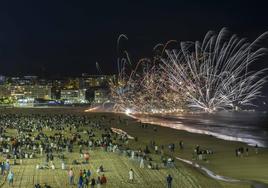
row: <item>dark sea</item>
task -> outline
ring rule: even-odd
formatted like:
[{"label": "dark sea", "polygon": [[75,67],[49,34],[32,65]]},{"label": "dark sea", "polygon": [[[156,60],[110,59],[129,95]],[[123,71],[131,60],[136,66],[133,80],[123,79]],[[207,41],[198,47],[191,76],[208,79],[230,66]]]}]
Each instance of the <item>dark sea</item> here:
[{"label": "dark sea", "polygon": [[207,113],[178,114],[153,116],[142,121],[156,124],[195,133],[211,135],[221,139],[227,140],[238,141],[246,143],[250,145],[256,145],[256,144],[260,147],[268,147],[268,114],[265,112],[224,112],[226,111],[209,114]]}]

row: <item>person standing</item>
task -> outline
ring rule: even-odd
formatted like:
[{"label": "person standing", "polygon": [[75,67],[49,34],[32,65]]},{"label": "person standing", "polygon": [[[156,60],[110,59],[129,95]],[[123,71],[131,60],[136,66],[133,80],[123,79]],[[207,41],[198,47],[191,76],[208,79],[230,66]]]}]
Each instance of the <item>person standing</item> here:
[{"label": "person standing", "polygon": [[133,151],[131,151],[131,159],[134,160],[135,156],[135,152]]},{"label": "person standing", "polygon": [[98,188],[102,187],[101,186],[101,180],[99,176],[98,177],[96,181],[97,187]]},{"label": "person standing", "polygon": [[43,156],[43,148],[41,144],[40,147],[40,155]]},{"label": "person standing", "polygon": [[72,169],[73,168],[71,168],[68,173],[69,180],[69,184],[72,185],[74,184],[74,173]]},{"label": "person standing", "polygon": [[255,147],[255,153],[258,154],[258,144],[256,144]]},{"label": "person standing", "polygon": [[158,146],[157,145],[153,146],[155,147],[155,153],[158,154]]},{"label": "person standing", "polygon": [[61,169],[64,170],[65,170],[66,167],[64,161],[62,161],[61,165]]},{"label": "person standing", "polygon": [[142,156],[140,163],[140,168],[144,168],[144,158]]},{"label": "person standing", "polygon": [[8,174],[7,179],[10,187],[12,185],[13,187],[14,173],[10,170]]},{"label": "person standing", "polygon": [[10,165],[8,160],[5,164],[5,169],[7,174],[8,173],[10,169]]},{"label": "person standing", "polygon": [[94,188],[96,183],[96,182],[94,178],[93,179],[92,177],[91,181],[90,185],[91,183],[91,188]]},{"label": "person standing", "polygon": [[134,180],[134,173],[132,169],[130,169],[129,174],[129,178],[130,182],[133,182]]},{"label": "person standing", "polygon": [[84,178],[84,188],[88,188],[89,183],[89,179],[87,178],[88,177]]},{"label": "person standing", "polygon": [[166,179],[168,187],[169,188],[171,188],[173,178],[172,178],[170,174],[169,174]]},{"label": "person standing", "polygon": [[103,174],[100,180],[100,182],[103,186],[104,185],[107,183],[107,179],[104,174]]},{"label": "person standing", "polygon": [[83,188],[83,177],[81,176],[79,176],[78,183],[78,188]]},{"label": "person standing", "polygon": [[89,168],[86,173],[86,177],[90,180],[91,172]]},{"label": "person standing", "polygon": [[1,175],[4,175],[5,171],[5,166],[4,162],[0,162],[1,171]]},{"label": "person standing", "polygon": [[183,141],[180,141],[179,144],[181,151],[183,148]]}]

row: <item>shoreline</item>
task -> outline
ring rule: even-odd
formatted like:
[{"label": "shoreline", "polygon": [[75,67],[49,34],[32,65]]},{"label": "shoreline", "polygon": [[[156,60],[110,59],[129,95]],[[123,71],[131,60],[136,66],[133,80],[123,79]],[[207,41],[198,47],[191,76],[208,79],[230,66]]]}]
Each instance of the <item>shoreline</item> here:
[{"label": "shoreline", "polygon": [[[102,110],[89,110],[91,109],[85,106],[76,107],[68,106],[58,106],[56,107],[31,107],[21,108],[17,107],[9,108],[1,108],[0,106],[0,111],[5,110],[3,111],[8,111],[10,112],[14,110],[23,112],[25,110],[29,110],[34,112],[32,113],[38,113],[39,109],[42,114],[46,111],[54,110],[57,111],[58,109],[60,114],[61,112],[62,114],[61,109],[67,110],[67,113],[93,113],[116,114],[125,115],[136,120],[137,122],[141,122],[147,124],[155,125],[163,127],[166,127],[180,131],[185,131],[194,134],[204,135],[207,136],[211,136],[221,140],[235,142],[239,142],[247,144],[247,145],[252,147],[256,146],[256,144],[261,148],[268,148],[268,146],[253,138],[243,138],[219,133],[207,130],[198,129],[193,127],[189,125],[186,125],[182,122],[176,121],[178,122],[172,122],[172,121],[162,117],[160,116],[164,114],[138,114],[137,115],[124,113],[125,112],[117,112],[105,110],[101,109]],[[200,112],[201,113],[193,112],[194,113],[186,112],[179,112],[182,116],[180,117],[185,117],[182,115],[193,114],[204,114],[206,113]],[[165,114],[166,115],[172,115],[170,114]],[[260,112],[263,113],[267,113],[265,112]]]},{"label": "shoreline", "polygon": [[[141,119],[136,117],[129,114],[119,113],[110,113],[115,114],[122,115],[133,120],[133,123],[129,123],[126,127],[122,126],[120,127],[124,130],[128,130],[126,132],[132,133],[136,129],[130,125],[136,125],[141,123],[145,124],[149,124],[149,126],[158,126],[157,130],[158,134],[158,138],[166,143],[166,144],[174,142],[176,137],[183,140],[187,145],[188,149],[183,152],[177,151],[175,157],[178,161],[178,157],[184,160],[188,161],[192,161],[192,150],[197,144],[213,150],[217,156],[211,156],[208,163],[204,161],[198,161],[198,166],[203,168],[199,170],[212,178],[208,173],[208,172],[216,177],[221,178],[225,178],[232,181],[228,183],[249,183],[255,188],[264,188],[268,187],[267,175],[268,173],[266,166],[264,163],[267,159],[268,152],[267,147],[259,148],[259,153],[255,155],[255,147],[249,145],[250,154],[247,158],[246,153],[244,157],[235,157],[235,149],[241,147],[246,148],[248,144],[239,140],[229,140],[218,138],[218,137],[206,134],[199,134],[195,132],[190,132],[186,130],[174,128],[169,126],[164,126],[154,122],[142,122]],[[154,139],[156,137],[152,135],[152,138],[146,138],[146,140]],[[166,139],[162,137],[168,136]],[[191,165],[195,168],[197,166]]]},{"label": "shoreline", "polygon": [[248,183],[254,188],[268,188],[268,185],[264,183],[260,182],[253,181],[249,180],[240,180],[223,176],[217,174],[205,167],[193,162],[189,160],[183,159],[179,157],[176,157],[176,159],[186,164],[190,165],[204,173],[209,177],[218,181],[222,181],[230,183]]},{"label": "shoreline", "polygon": [[181,131],[185,131],[194,134],[199,134],[203,135],[212,136],[218,139],[224,140],[227,141],[241,142],[253,147],[257,145],[262,148],[268,148],[268,146],[260,142],[260,141],[249,138],[248,139],[244,138],[227,135],[222,134],[206,130],[198,129],[192,127],[188,125],[183,124],[183,122],[181,122],[177,121],[176,123],[165,119],[161,116],[139,115],[136,116],[131,114],[125,114],[128,116],[134,119],[143,123],[165,127]]}]

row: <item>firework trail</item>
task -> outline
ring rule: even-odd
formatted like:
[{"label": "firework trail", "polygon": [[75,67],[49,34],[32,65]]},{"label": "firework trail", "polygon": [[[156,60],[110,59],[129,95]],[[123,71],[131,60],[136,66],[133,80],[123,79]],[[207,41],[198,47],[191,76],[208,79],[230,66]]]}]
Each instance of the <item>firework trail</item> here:
[{"label": "firework trail", "polygon": [[[210,31],[207,33],[202,42],[181,42],[178,49],[169,49],[168,46],[172,43],[179,43],[173,39],[164,44],[158,44],[152,49],[155,53],[153,57],[140,59],[136,64],[132,63],[126,50],[123,50],[123,56],[118,58],[118,78],[111,83],[111,91],[115,104],[115,111],[126,111],[136,113],[164,113],[177,112],[183,109],[191,110],[196,109],[208,112],[212,112],[217,110],[238,109],[244,106],[254,105],[252,101],[261,95],[260,91],[266,79],[264,76],[265,69],[258,71],[249,71],[254,62],[266,53],[266,49],[258,47],[258,43],[268,35],[267,31],[250,44],[246,39],[240,39],[235,35],[229,36],[227,31],[224,27],[218,34]],[[121,39],[129,39],[124,35],[120,35],[117,41],[118,46]]]},{"label": "firework trail", "polygon": [[251,102],[261,95],[260,90],[265,82],[266,77],[263,76],[266,69],[255,71],[248,71],[250,66],[258,59],[265,54],[267,50],[263,48],[259,48],[257,45],[263,38],[267,37],[268,33],[264,33],[253,42],[251,43],[247,42],[246,39],[239,39],[236,35],[228,36],[228,31],[224,28],[217,34],[209,31],[202,42],[181,42],[179,51],[171,50],[166,50],[167,58],[162,58],[164,65],[162,66],[169,78],[172,89],[178,93],[178,94],[185,93],[185,97],[188,107],[195,108],[211,112],[222,109],[236,109],[244,106],[255,105]]},{"label": "firework trail", "polygon": [[[157,53],[151,58],[143,58],[138,61],[135,65],[132,63],[126,50],[123,50],[124,57],[118,57],[118,75],[117,80],[115,80],[110,84],[111,88],[111,92],[115,103],[115,111],[129,111],[137,113],[150,113],[163,112],[167,110],[175,109],[176,107],[180,106],[179,101],[176,96],[172,96],[171,92],[174,93],[167,85],[167,78],[164,72],[160,66],[161,62],[161,56],[168,45],[170,43],[174,42],[174,40],[165,44],[159,44],[155,46],[154,51],[156,51],[156,49],[160,49],[159,53]],[[117,41],[117,45],[120,43],[121,38],[127,39],[126,35],[120,35]],[[117,46],[117,50],[119,47]]]}]

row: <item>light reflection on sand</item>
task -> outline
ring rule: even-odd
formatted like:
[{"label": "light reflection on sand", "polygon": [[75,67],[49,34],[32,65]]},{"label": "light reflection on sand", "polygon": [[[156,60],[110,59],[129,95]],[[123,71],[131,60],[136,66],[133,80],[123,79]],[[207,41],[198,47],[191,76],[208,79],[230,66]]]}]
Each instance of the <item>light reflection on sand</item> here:
[{"label": "light reflection on sand", "polygon": [[[220,139],[231,141],[237,141],[245,143],[252,146],[258,145],[260,147],[267,147],[267,142],[262,138],[266,135],[258,135],[256,132],[261,130],[261,128],[250,125],[246,125],[245,122],[233,122],[240,118],[241,120],[241,117],[237,117],[238,114],[234,114],[230,113],[225,117],[226,114],[220,114],[220,116],[214,116],[210,119],[205,116],[200,115],[200,113],[190,113],[187,115],[179,113],[177,114],[154,114],[152,115],[124,113],[126,115],[143,123],[153,124],[171,128],[199,134],[210,135]],[[88,112],[109,112],[118,113],[113,111],[112,107],[110,105],[108,108],[103,106],[95,106],[85,111]],[[242,112],[242,119],[252,115],[254,116],[254,114],[243,114]],[[231,122],[227,121],[222,121],[222,118],[227,118],[233,120]],[[255,121],[253,116],[252,120]]]},{"label": "light reflection on sand", "polygon": [[[165,119],[162,119],[161,116],[159,117],[144,116],[140,115],[129,114],[127,115],[143,123],[153,124],[171,128],[179,130],[183,130],[191,133],[195,133],[199,134],[210,135],[220,139],[231,141],[237,141],[246,143],[252,146],[255,146],[256,144],[260,147],[265,147],[265,144],[260,141],[253,138],[247,138],[243,137],[243,138],[236,136],[238,137],[217,133],[212,131],[204,130],[193,128],[189,126],[184,125],[181,121],[176,120],[175,122],[173,119],[173,121]],[[203,123],[208,123],[209,120],[201,120],[205,122]],[[248,135],[248,137],[252,137],[252,135]],[[185,117],[180,117],[183,118]]]}]

